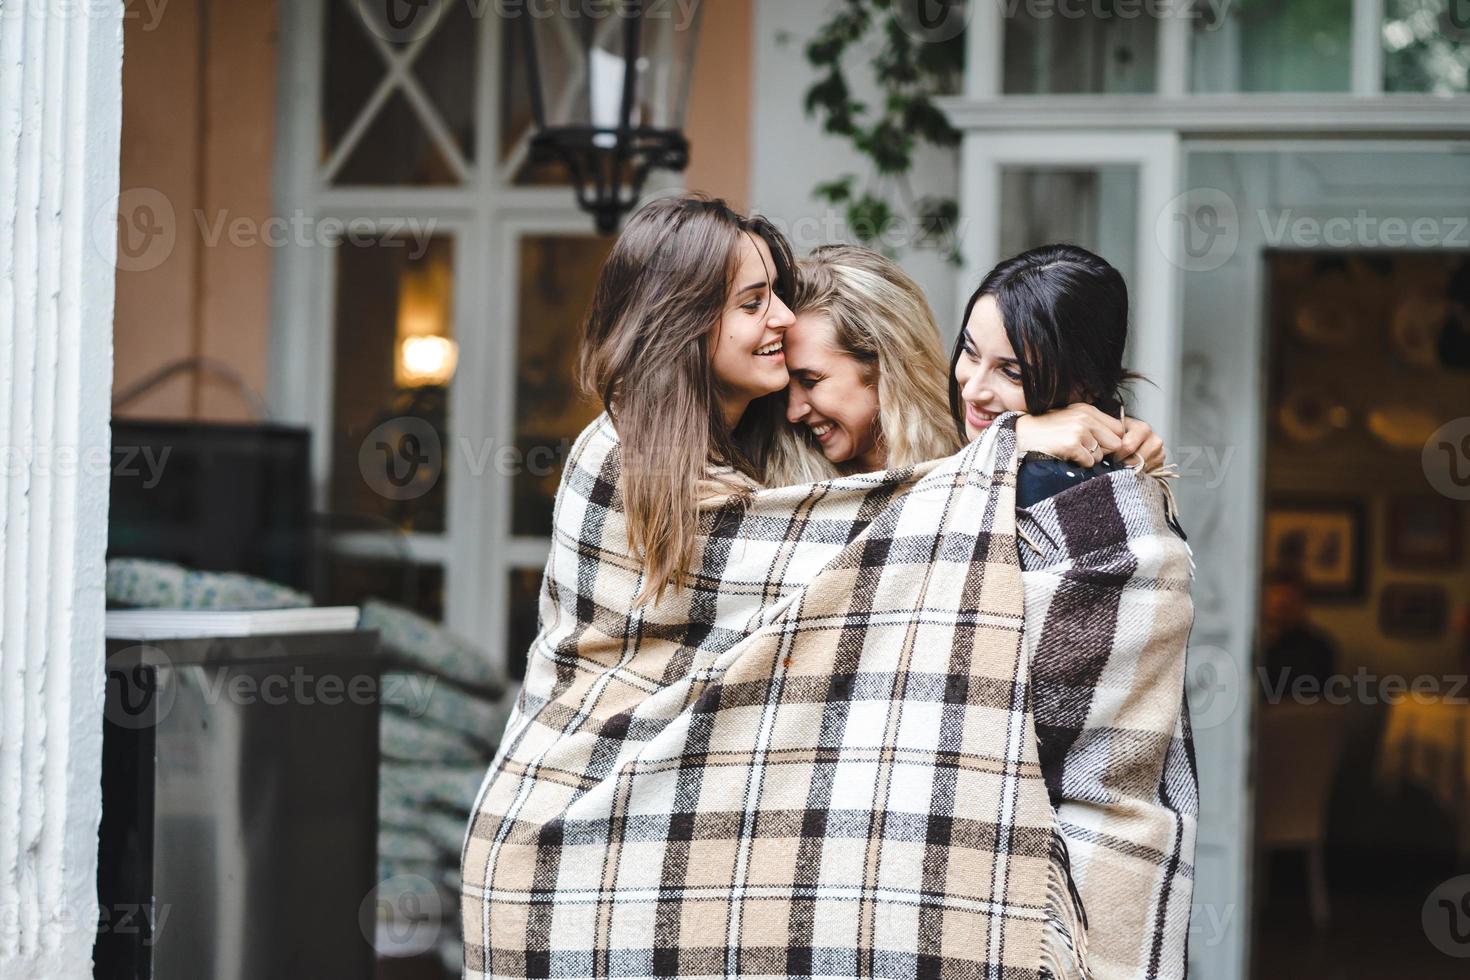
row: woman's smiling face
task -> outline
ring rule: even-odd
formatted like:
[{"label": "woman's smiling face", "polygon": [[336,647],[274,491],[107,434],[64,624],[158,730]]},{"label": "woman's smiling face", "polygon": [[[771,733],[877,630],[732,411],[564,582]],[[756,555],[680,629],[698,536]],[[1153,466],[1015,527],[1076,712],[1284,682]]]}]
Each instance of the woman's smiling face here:
[{"label": "woman's smiling face", "polygon": [[758,237],[747,234],[741,238],[738,266],[722,316],[711,339],[711,362],[715,378],[733,425],[751,400],[782,390],[789,381],[783,350],[783,338],[795,317],[774,290],[775,265],[768,245]]},{"label": "woman's smiling face", "polygon": [[967,436],[973,440],[988,427],[997,415],[1010,411],[1027,411],[1027,405],[1021,378],[1023,368],[1013,349],[1006,332],[998,304],[993,296],[985,295],[978,300],[964,329],[963,350],[956,363],[955,374],[965,408],[964,422]]},{"label": "woman's smiling face", "polygon": [[792,425],[808,427],[827,459],[836,465],[856,460],[864,469],[880,469],[885,466],[878,444],[878,394],[867,364],[837,347],[835,328],[825,315],[815,312],[802,314],[786,334],[786,364],[790,377],[787,418]]}]

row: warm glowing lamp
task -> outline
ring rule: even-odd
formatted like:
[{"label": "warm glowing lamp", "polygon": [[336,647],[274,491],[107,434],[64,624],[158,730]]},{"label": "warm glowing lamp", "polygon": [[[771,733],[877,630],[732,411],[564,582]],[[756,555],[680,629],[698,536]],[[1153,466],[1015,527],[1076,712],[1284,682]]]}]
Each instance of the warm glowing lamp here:
[{"label": "warm glowing lamp", "polygon": [[457,344],[451,337],[453,274],[450,262],[440,253],[431,253],[427,260],[404,267],[400,275],[397,317],[394,375],[398,388],[418,388],[430,386],[447,386],[452,379],[457,365]]},{"label": "warm glowing lamp", "polygon": [[400,387],[446,386],[453,377],[457,364],[457,344],[449,338],[438,335],[407,336],[399,343],[395,379]]}]

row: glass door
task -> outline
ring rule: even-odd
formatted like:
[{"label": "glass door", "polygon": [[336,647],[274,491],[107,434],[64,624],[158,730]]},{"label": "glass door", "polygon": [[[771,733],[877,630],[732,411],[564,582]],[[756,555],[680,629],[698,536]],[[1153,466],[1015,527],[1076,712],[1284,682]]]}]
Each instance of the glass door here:
[{"label": "glass door", "polygon": [[[1210,233],[1216,225],[1235,217],[1209,193],[1183,189],[1180,140],[1172,131],[973,133],[966,135],[963,194],[965,272],[960,287],[965,298],[994,263],[1021,250],[1049,242],[1068,241],[1096,251],[1121,271],[1129,285],[1131,317],[1126,363],[1150,381],[1133,387],[1132,410],[1163,436],[1188,485],[1200,473],[1201,459],[1220,459],[1219,442],[1206,446],[1192,416],[1180,411],[1189,378],[1183,358],[1180,301],[1184,275],[1218,261],[1222,244]],[[1238,711],[1238,681],[1245,658],[1243,641],[1202,608],[1191,636],[1187,680],[1202,791],[1191,936],[1191,976],[1241,977],[1246,955],[1248,836],[1247,804],[1248,704]],[[1228,575],[1234,553],[1201,551],[1192,530],[1198,510],[1185,503],[1184,520],[1200,569]]]}]

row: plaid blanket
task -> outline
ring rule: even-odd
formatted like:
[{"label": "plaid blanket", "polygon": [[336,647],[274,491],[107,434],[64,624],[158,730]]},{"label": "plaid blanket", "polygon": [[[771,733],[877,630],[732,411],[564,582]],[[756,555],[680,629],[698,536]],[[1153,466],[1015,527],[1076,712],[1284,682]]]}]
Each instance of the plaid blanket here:
[{"label": "plaid blanket", "polygon": [[541,603],[542,628],[504,741],[478,795],[463,855],[465,976],[1006,976],[1086,975],[1082,912],[1042,767],[1023,632],[1026,621],[1014,509],[1014,414],[954,457],[914,468],[741,494],[713,501],[702,514],[703,556],[676,598],[634,609],[642,563],[630,553],[618,496],[619,447],[613,425],[603,416],[578,438],[562,480]]},{"label": "plaid blanket", "polygon": [[1018,513],[1026,613],[1025,645],[1029,662],[1040,760],[1086,916],[1086,960],[1095,980],[1185,977],[1198,805],[1198,783],[1185,699],[1185,650],[1194,612],[1189,593],[1194,568],[1188,547],[1167,522],[1172,499],[1153,481],[1128,471],[1090,480]]}]

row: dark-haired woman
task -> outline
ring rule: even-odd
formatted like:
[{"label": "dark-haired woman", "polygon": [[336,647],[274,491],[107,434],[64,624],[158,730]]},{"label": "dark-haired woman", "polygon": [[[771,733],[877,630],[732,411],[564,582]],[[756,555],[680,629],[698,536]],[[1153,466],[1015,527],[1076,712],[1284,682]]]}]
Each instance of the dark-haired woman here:
[{"label": "dark-haired woman", "polygon": [[[1018,506],[1026,507],[1076,482],[1111,471],[1116,465],[1102,420],[1120,418],[1123,406],[1122,386],[1138,377],[1123,367],[1128,317],[1128,293],[1122,275],[1102,258],[1077,246],[1059,244],[1039,247],[1002,262],[988,274],[970,298],[950,362],[950,409],[959,431],[968,439],[976,438],[1003,412],[1049,413],[1075,402],[1065,413],[1073,416],[1082,450],[1059,459],[1037,457],[1022,467],[1018,488]],[[1150,431],[1138,445],[1137,460],[1162,460],[1162,438]]]}]

